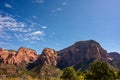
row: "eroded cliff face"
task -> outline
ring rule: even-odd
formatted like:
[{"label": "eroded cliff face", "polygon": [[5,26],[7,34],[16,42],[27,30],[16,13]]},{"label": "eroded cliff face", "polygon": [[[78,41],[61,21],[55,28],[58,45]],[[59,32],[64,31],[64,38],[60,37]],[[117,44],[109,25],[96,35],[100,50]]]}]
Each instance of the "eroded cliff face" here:
[{"label": "eroded cliff face", "polygon": [[41,61],[43,64],[56,66],[57,62],[57,54],[55,50],[49,48],[45,48],[42,53],[39,57]]},{"label": "eroded cliff face", "polygon": [[27,64],[31,62],[34,62],[37,58],[38,57],[36,53],[36,51],[26,48],[21,47],[18,51],[9,50],[5,50],[1,48],[0,49],[0,63],[9,64],[13,64],[17,65],[21,63],[23,63]]},{"label": "eroded cliff face", "polygon": [[21,63],[22,62],[29,63],[34,62],[37,58],[38,57],[35,50],[30,49],[21,47],[21,49],[20,47],[16,55],[16,63]]},{"label": "eroded cliff face", "polygon": [[52,77],[58,77],[56,76],[60,77],[61,70],[60,69],[56,67],[57,63],[57,54],[55,50],[50,48],[45,48],[39,56],[37,60],[33,63],[28,65],[27,69],[36,73],[37,72],[38,77],[46,77],[44,76],[49,77],[47,76]]},{"label": "eroded cliff face", "polygon": [[49,48],[45,48],[42,52],[40,56],[38,58],[34,63],[34,65],[47,65],[56,66],[57,62],[57,54],[55,50]]},{"label": "eroded cliff face", "polygon": [[10,50],[5,50],[1,48],[0,49],[0,62],[2,63],[13,64],[14,59],[16,54],[16,51]]},{"label": "eroded cliff face", "polygon": [[76,65],[83,64],[83,62],[87,62],[86,63],[92,60],[98,59],[99,60],[106,62],[107,60],[107,54],[106,50],[103,49],[100,45],[100,44],[93,40],[90,40],[86,41],[82,41],[78,42],[71,46],[67,48],[60,51],[58,51],[58,58],[59,56],[58,61],[58,65],[60,68],[64,68],[70,66]]}]

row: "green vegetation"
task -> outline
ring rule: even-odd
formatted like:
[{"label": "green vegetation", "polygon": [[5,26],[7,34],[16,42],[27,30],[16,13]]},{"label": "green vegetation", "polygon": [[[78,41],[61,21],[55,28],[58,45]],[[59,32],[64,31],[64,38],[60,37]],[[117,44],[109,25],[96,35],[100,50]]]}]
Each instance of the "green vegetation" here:
[{"label": "green vegetation", "polygon": [[117,78],[119,78],[119,80],[120,80],[120,68],[117,74]]},{"label": "green vegetation", "polygon": [[90,69],[87,71],[81,72],[77,72],[71,67],[65,68],[63,71],[63,73],[61,77],[62,80],[113,80],[120,79],[120,69],[119,71],[113,70],[113,69],[109,67],[109,65],[103,62],[97,61],[96,61],[91,64],[90,65]]},{"label": "green vegetation", "polygon": [[113,69],[109,68],[109,67],[106,63],[97,61],[96,61],[90,65],[90,71],[86,73],[86,76],[87,80],[92,80],[90,79],[95,80],[115,80],[115,74]]},{"label": "green vegetation", "polygon": [[[0,80],[120,80],[120,70],[116,71],[118,70],[113,70],[113,69],[109,67],[109,65],[103,62],[96,61],[91,64],[90,65],[90,69],[86,71],[75,71],[73,67],[68,67],[64,69],[62,70],[64,71],[62,71],[55,67],[51,66],[47,66],[39,67],[39,66],[35,69],[31,71],[23,70],[25,71],[19,74],[18,72],[21,70],[19,68],[17,72],[14,72],[18,75],[12,74],[14,73],[10,74],[10,73],[8,74],[7,70],[3,68],[1,68],[0,73]],[[38,68],[40,68],[39,71],[38,70],[37,72]],[[14,75],[16,76],[13,76]]]},{"label": "green vegetation", "polygon": [[62,73],[61,79],[66,80],[77,80],[77,74],[75,70],[71,67],[67,67],[69,68],[65,68],[63,71],[63,75]]}]

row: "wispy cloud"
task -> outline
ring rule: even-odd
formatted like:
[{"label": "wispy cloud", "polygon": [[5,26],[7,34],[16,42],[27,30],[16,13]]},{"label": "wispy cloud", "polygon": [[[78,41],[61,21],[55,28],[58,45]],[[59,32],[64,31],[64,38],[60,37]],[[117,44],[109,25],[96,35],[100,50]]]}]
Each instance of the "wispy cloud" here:
[{"label": "wispy cloud", "polygon": [[51,11],[54,13],[61,12],[63,9],[59,7],[53,10]]},{"label": "wispy cloud", "polygon": [[27,42],[32,42],[30,41],[34,42],[38,41],[42,41],[44,40],[45,32],[44,34],[44,29],[48,27],[46,26],[44,26],[40,24],[34,22],[28,19],[24,19],[23,21],[25,22],[23,22],[19,20],[17,20],[17,18],[7,13],[4,13],[4,17],[2,13],[0,13],[0,38],[7,39],[14,39],[14,38],[18,40],[18,41]]},{"label": "wispy cloud", "polygon": [[31,42],[31,41],[35,42],[36,41],[40,41],[44,38],[42,37],[46,35],[45,34],[43,31],[37,31],[33,32],[24,34],[17,34],[15,33],[14,35],[18,40],[23,41]]},{"label": "wispy cloud", "polygon": [[19,22],[10,15],[1,16],[3,15],[1,13],[0,16],[0,29],[7,28],[11,29],[17,27],[25,27],[25,23],[21,22]]},{"label": "wispy cloud", "polygon": [[0,41],[0,45],[3,45],[8,43]]},{"label": "wispy cloud", "polygon": [[3,4],[5,5],[5,7],[9,8],[13,8],[11,7],[13,6],[7,3]]},{"label": "wispy cloud", "polygon": [[34,31],[36,32],[31,32],[33,33],[26,35],[29,36],[30,39],[35,40],[41,40],[43,35],[44,37],[45,35],[46,34],[42,31]]},{"label": "wispy cloud", "polygon": [[10,39],[11,37],[10,38],[9,34],[5,33],[7,32],[0,31],[0,38]]},{"label": "wispy cloud", "polygon": [[45,34],[43,31],[37,31],[29,33],[22,35],[24,34],[14,34],[14,35],[18,40],[22,41],[31,42],[32,41],[33,42],[38,41],[42,41],[43,37]]},{"label": "wispy cloud", "polygon": [[59,7],[57,7],[51,11],[54,13],[57,13],[63,11],[64,8],[67,4],[67,2],[62,2]]},{"label": "wispy cloud", "polygon": [[31,35],[35,36],[36,35],[43,35],[43,31],[35,31],[34,33],[33,31]]},{"label": "wispy cloud", "polygon": [[42,0],[34,0],[31,2],[36,3],[44,3],[46,1]]}]

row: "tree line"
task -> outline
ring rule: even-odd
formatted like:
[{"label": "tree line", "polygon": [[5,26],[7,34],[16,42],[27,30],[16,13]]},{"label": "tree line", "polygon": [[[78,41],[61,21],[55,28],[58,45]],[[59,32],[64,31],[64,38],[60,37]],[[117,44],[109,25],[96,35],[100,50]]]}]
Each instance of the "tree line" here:
[{"label": "tree line", "polygon": [[115,70],[109,67],[109,65],[107,63],[98,61],[96,61],[91,64],[90,65],[90,69],[86,71],[81,72],[79,71],[80,72],[75,71],[73,67],[68,67],[63,70],[63,73],[60,78],[63,80],[120,80],[120,70]]}]

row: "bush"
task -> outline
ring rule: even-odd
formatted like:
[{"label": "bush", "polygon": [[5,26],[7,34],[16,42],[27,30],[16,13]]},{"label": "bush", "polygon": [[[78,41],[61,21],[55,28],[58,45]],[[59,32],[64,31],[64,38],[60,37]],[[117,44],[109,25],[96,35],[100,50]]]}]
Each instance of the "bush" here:
[{"label": "bush", "polygon": [[76,71],[71,67],[67,67],[69,68],[65,68],[63,71],[63,75],[62,73],[61,79],[66,80],[77,80],[78,79],[77,76],[78,78]]},{"label": "bush", "polygon": [[109,67],[106,63],[97,61],[93,63],[90,65],[90,72],[87,73],[86,76],[88,80],[115,80],[115,76],[114,71],[110,68]]}]

